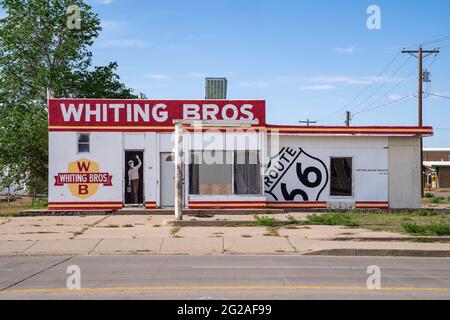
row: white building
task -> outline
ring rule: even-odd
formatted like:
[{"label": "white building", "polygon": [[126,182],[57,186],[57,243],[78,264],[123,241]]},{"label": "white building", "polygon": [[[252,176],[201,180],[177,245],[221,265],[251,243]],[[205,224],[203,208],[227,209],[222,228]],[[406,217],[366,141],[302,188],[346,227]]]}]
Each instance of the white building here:
[{"label": "white building", "polygon": [[49,107],[49,210],[91,210],[120,209],[130,206],[141,206],[149,209],[174,207],[174,120],[185,119],[185,131],[183,135],[184,167],[184,204],[186,208],[198,209],[221,208],[283,208],[290,209],[313,208],[420,208],[420,136],[430,136],[434,133],[430,127],[302,127],[267,125],[265,119],[265,102],[260,100],[237,101],[213,100],[182,101],[63,99],[50,99]]}]

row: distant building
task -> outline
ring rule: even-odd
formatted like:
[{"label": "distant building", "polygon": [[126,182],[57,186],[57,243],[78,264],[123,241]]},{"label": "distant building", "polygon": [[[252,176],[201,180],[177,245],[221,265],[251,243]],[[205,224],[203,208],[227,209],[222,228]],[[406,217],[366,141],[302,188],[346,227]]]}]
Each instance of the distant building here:
[{"label": "distant building", "polygon": [[423,156],[426,177],[425,182],[425,186],[431,188],[438,188],[443,189],[450,188],[450,148],[427,148],[429,149],[424,149]]}]

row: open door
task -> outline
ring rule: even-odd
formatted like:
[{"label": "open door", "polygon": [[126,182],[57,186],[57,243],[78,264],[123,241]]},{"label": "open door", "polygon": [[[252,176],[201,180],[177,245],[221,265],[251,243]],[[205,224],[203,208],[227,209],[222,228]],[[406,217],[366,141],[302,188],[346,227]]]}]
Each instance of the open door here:
[{"label": "open door", "polygon": [[144,201],[144,173],[143,175],[144,168],[143,163],[144,165],[143,151],[125,151],[125,166],[124,170],[125,188],[124,187],[125,195],[124,197],[125,201],[125,206],[138,206],[143,205]]}]

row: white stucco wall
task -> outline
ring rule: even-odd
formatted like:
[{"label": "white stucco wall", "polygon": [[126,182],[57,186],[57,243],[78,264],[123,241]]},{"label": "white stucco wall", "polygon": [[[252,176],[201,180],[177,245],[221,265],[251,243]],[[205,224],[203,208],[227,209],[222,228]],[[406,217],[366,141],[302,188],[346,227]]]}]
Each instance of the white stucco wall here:
[{"label": "white stucco wall", "polygon": [[[271,182],[266,183],[266,191],[273,188],[273,193],[277,199],[272,196],[268,195],[268,201],[286,201],[279,187],[281,183],[285,183],[289,191],[297,189],[305,191],[308,196],[308,201],[345,202],[351,203],[360,202],[388,202],[388,137],[332,137],[279,136],[279,146],[273,147],[274,143],[270,143],[269,153],[273,158],[281,148],[289,148],[297,151],[301,148],[305,153],[297,159],[274,189]],[[330,180],[325,181],[326,175],[330,176],[330,165],[331,157],[353,157],[353,197],[331,197],[330,192]],[[315,167],[321,170],[323,182],[318,187],[309,188],[301,183],[297,177],[295,166],[301,162],[303,171],[309,167]],[[294,201],[303,201],[302,196],[296,196]],[[315,181],[315,176],[313,172],[310,176],[310,181]],[[273,172],[273,177],[277,176]]]},{"label": "white stucco wall", "polygon": [[[118,202],[122,201],[123,182],[123,165],[124,161],[123,156],[123,137],[122,133],[112,133],[94,132],[90,134],[90,153],[77,154],[77,133],[73,132],[49,132],[49,202]],[[55,182],[54,176],[60,173],[67,173],[69,163],[79,160],[85,158],[100,164],[100,171],[112,175],[112,186],[100,186],[97,193],[88,199],[83,200],[75,197],[68,189],[67,185],[61,186],[54,186]]]},{"label": "white stucco wall", "polygon": [[420,141],[419,137],[389,137],[389,197],[390,207],[395,209],[416,208],[420,208],[421,204],[420,175],[421,166],[420,161]]},{"label": "white stucco wall", "polygon": [[[238,143],[237,149],[260,150],[263,163],[271,157],[275,157],[285,147],[298,153],[303,152],[294,162],[291,168],[283,176],[275,189],[276,199],[269,194],[258,196],[191,196],[190,201],[250,201],[287,202],[303,202],[302,196],[297,195],[291,200],[285,200],[278,185],[285,183],[288,193],[299,188],[308,194],[308,201],[354,204],[358,202],[389,202],[392,208],[420,208],[420,160],[419,139],[415,137],[392,137],[306,136],[284,135],[273,137],[269,136],[266,149],[266,140],[263,133],[249,135],[239,134],[208,134],[205,139],[196,139],[194,144],[192,137],[185,138],[185,150],[194,149],[219,149],[232,150],[237,147],[232,141],[250,141],[251,143]],[[77,132],[49,132],[49,202],[57,203],[72,202],[122,202],[124,193],[124,150],[144,150],[144,176],[145,184],[144,193],[146,202],[160,202],[160,152],[173,152],[173,138],[171,133],[159,133],[153,132],[141,133],[101,132],[90,132],[90,154],[77,154]],[[68,186],[55,186],[55,175],[68,172],[68,163],[85,158],[100,164],[100,171],[112,175],[113,186],[99,186],[98,192],[88,199],[83,200],[76,197],[70,192]],[[353,195],[349,197],[330,197],[330,157],[351,157],[353,161]],[[302,170],[315,166],[320,169],[324,179],[319,186],[310,188],[299,182],[296,171],[297,162],[302,163]],[[309,177],[310,182],[314,180],[314,172]],[[212,137],[216,135],[216,140],[211,144]],[[186,190],[188,190],[188,180],[186,176]],[[186,191],[186,204],[189,198]],[[185,172],[189,172],[186,164]]]}]

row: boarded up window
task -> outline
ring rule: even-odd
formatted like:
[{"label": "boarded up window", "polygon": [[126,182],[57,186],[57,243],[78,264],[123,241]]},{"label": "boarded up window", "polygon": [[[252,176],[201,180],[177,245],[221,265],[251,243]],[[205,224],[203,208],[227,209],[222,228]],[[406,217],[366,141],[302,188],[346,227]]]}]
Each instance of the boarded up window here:
[{"label": "boarded up window", "polygon": [[353,195],[352,184],[352,158],[331,158],[331,196],[339,196],[350,197]]}]

